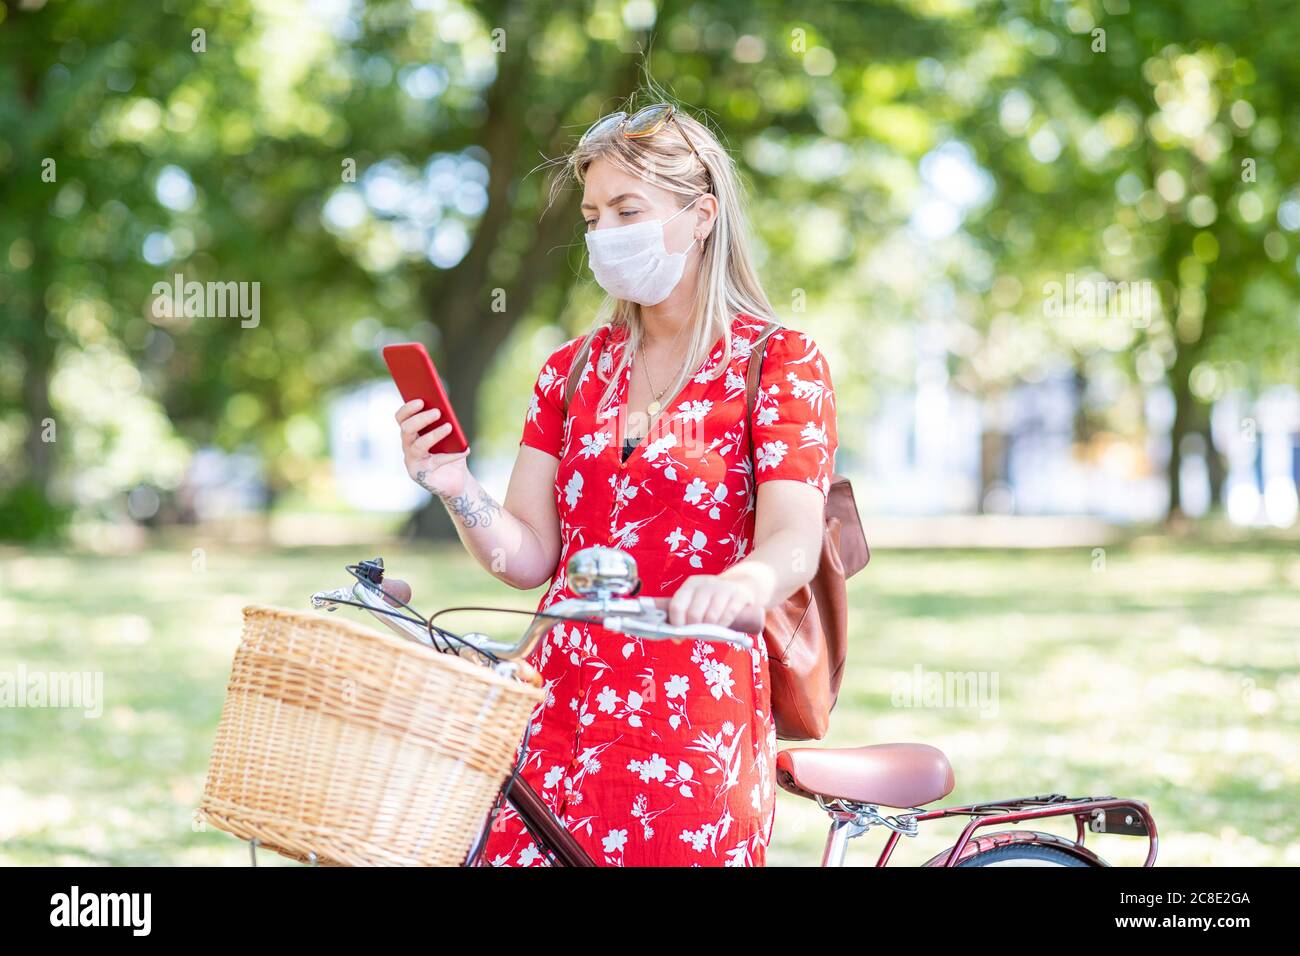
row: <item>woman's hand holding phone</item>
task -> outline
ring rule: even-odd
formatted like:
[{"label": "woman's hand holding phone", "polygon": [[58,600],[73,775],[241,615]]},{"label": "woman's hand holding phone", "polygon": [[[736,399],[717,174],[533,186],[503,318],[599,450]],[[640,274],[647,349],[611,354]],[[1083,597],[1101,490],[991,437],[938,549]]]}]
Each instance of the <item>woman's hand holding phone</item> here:
[{"label": "woman's hand holding phone", "polygon": [[467,464],[468,448],[458,453],[431,454],[429,450],[453,431],[453,423],[447,422],[434,428],[421,436],[418,432],[440,420],[442,413],[438,408],[423,410],[424,402],[418,398],[401,405],[395,415],[400,430],[406,468],[411,478],[434,495],[445,498],[463,494],[469,474]]}]

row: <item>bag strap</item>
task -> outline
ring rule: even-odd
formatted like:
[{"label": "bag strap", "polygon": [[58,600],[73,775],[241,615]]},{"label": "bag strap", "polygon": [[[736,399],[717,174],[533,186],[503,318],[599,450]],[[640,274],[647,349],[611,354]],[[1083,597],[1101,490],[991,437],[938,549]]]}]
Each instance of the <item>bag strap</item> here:
[{"label": "bag strap", "polygon": [[573,396],[576,391],[579,379],[588,359],[590,353],[592,340],[594,336],[594,332],[587,335],[585,340],[572,361],[567,374],[563,398],[563,410],[566,417]]},{"label": "bag strap", "polygon": [[750,446],[749,450],[751,467],[753,469],[753,454],[752,425],[753,411],[760,382],[762,366],[768,340],[771,334],[781,327],[777,324],[769,322],[753,344],[746,376],[746,405],[747,419],[750,425]]}]

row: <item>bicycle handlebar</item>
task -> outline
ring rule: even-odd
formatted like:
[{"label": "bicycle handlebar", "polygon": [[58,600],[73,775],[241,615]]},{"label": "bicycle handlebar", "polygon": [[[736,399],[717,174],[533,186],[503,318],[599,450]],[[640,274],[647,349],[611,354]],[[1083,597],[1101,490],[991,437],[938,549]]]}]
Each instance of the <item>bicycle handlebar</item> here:
[{"label": "bicycle handlebar", "polygon": [[[744,633],[757,633],[763,630],[765,613],[759,608],[750,606],[745,608],[726,625],[718,625],[726,629]],[[410,585],[402,579],[386,578],[382,585],[388,603],[395,607],[409,603],[413,593]],[[667,615],[671,599],[667,597],[641,598],[641,600],[650,602],[657,611]],[[686,628],[700,625],[687,625]]]},{"label": "bicycle handlebar", "polygon": [[478,633],[454,646],[444,647],[435,641],[430,631],[415,618],[392,614],[391,609],[409,605],[413,593],[410,585],[399,579],[365,580],[359,577],[353,588],[317,593],[311,598],[313,606],[333,610],[340,603],[354,603],[364,608],[401,636],[460,655],[488,656],[504,662],[521,663],[531,652],[542,635],[564,620],[597,623],[609,631],[652,640],[701,640],[726,642],[749,650],[755,646],[751,634],[762,631],[763,614],[759,608],[747,608],[731,622],[732,627],[710,624],[671,625],[666,619],[670,598],[626,597],[572,598],[560,601],[538,612],[519,641],[507,644]]},{"label": "bicycle handlebar", "polygon": [[[318,592],[311,597],[311,606],[331,610],[345,604],[363,608],[399,635],[443,652],[478,661],[502,674],[540,685],[540,676],[526,660],[543,635],[563,621],[595,623],[610,631],[642,639],[715,641],[726,642],[751,651],[756,647],[753,635],[762,631],[764,615],[761,608],[747,607],[726,626],[701,623],[675,625],[668,623],[669,598],[629,597],[641,587],[634,560],[622,550],[593,545],[572,556],[566,564],[568,586],[581,597],[566,598],[533,613],[530,624],[518,642],[504,642],[480,633],[460,635],[434,624],[439,613],[427,619],[411,606],[412,589],[404,580],[387,578],[381,557],[346,566],[356,581],[351,587]],[[494,610],[490,608],[461,608],[445,610]]]},{"label": "bicycle handlebar", "polygon": [[[765,615],[762,609],[751,605],[744,609],[725,626],[738,632],[754,633],[762,632]],[[667,613],[671,598],[665,597],[649,598],[658,610]]]}]

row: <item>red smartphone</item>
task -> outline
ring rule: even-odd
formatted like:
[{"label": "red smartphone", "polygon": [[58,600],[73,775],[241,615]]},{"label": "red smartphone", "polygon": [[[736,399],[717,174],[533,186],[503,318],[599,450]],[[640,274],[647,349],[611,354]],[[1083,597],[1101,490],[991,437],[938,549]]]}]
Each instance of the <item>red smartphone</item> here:
[{"label": "red smartphone", "polygon": [[468,448],[467,440],[452,408],[440,378],[424,346],[419,343],[403,343],[387,346],[382,350],[384,359],[404,401],[423,400],[422,412],[436,407],[443,413],[438,420],[420,431],[420,436],[449,422],[452,426],[451,431],[431,449],[429,453],[452,454],[462,452]]}]

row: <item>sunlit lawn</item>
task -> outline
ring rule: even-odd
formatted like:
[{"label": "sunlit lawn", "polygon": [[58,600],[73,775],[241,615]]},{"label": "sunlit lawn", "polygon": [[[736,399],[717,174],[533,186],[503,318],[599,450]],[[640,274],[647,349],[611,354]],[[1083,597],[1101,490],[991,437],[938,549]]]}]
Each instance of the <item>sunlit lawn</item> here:
[{"label": "sunlit lawn", "polygon": [[[1132,795],[1150,802],[1159,827],[1164,864],[1299,864],[1300,684],[1297,674],[1300,622],[1300,557],[1293,545],[1259,544],[1213,547],[1144,539],[1106,553],[1103,567],[1091,551],[882,551],[852,583],[854,644],[829,746],[922,740],[944,749],[957,771],[952,803],[1054,792]],[[0,551],[0,670],[103,671],[106,703],[102,717],[88,720],[75,710],[0,709],[0,863],[246,864],[247,850],[230,837],[195,825],[195,813],[244,603],[301,607],[312,590],[344,584],[343,563],[364,556],[354,549],[269,550],[207,544],[199,567],[188,543],[118,558]],[[390,566],[416,583],[421,608],[495,599],[523,609],[538,596],[503,591],[458,552],[392,545],[384,552]],[[781,793],[771,863],[815,865],[824,839],[824,817],[812,803]],[[893,691],[922,673],[978,672],[998,691],[985,705],[897,707]],[[951,843],[958,827],[950,822],[899,845],[894,863],[919,863]],[[1089,836],[1112,863],[1136,864],[1146,852],[1141,838]],[[850,863],[867,865],[884,838],[875,832],[851,845]],[[1071,824],[1039,826],[1072,835]]]}]

